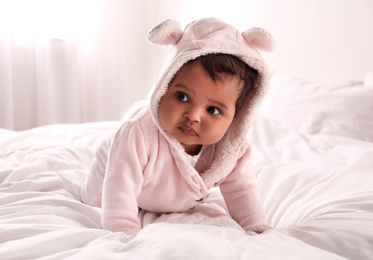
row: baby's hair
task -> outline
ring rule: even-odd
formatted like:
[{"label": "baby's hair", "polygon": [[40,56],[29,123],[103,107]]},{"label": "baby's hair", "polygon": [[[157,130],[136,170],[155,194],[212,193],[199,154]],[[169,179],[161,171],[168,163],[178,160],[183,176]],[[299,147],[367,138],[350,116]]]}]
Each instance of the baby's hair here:
[{"label": "baby's hair", "polygon": [[258,83],[258,71],[254,69],[249,66],[244,62],[237,57],[232,55],[219,53],[217,54],[211,54],[199,57],[196,60],[200,61],[202,65],[206,70],[214,81],[220,78],[218,74],[223,73],[237,77],[244,83],[244,85],[240,95],[236,102],[236,114],[243,105],[244,101],[252,90],[254,85]]}]

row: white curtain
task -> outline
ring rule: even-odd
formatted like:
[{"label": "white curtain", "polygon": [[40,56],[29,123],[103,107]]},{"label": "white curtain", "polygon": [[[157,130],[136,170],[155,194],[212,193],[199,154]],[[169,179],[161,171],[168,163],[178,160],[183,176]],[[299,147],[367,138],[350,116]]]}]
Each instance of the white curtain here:
[{"label": "white curtain", "polygon": [[127,108],[134,102],[145,97],[157,78],[166,49],[149,45],[145,39],[146,33],[156,24],[165,18],[177,16],[178,10],[177,3],[163,1],[97,0],[2,0],[0,4],[0,128],[20,130],[53,123],[77,123],[106,120],[119,120]]},{"label": "white curtain", "polygon": [[146,42],[145,37],[151,28],[166,19],[171,18],[179,20],[183,28],[189,21],[203,17],[215,16],[245,29],[253,16],[248,14],[248,10],[255,11],[259,0],[231,0],[228,5],[226,0],[51,0],[0,0],[0,128],[20,130],[53,123],[77,123],[108,120],[120,120],[125,111],[137,100],[145,98],[157,80],[169,47],[154,46]]}]

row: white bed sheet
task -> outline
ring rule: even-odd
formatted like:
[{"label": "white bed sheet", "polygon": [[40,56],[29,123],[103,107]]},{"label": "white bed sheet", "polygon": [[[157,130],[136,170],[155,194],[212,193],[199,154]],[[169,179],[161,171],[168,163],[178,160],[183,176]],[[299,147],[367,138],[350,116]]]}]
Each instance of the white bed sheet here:
[{"label": "white bed sheet", "polygon": [[69,125],[51,125],[20,132],[0,129],[0,259],[225,259],[373,259],[373,123],[372,107],[373,89],[372,83],[358,84],[342,83],[331,85],[323,85],[306,82],[300,79],[278,77],[273,80],[270,92],[253,123],[249,133],[253,146],[252,169],[257,179],[269,223],[274,227],[260,235],[251,232],[246,233],[228,216],[219,188],[212,189],[206,201],[192,212],[168,214],[159,214],[143,211],[138,214],[144,227],[137,236],[128,236],[121,232],[115,233],[101,229],[101,210],[81,203],[79,196],[79,189],[84,180],[95,150],[99,142],[119,126],[120,122],[105,122]]},{"label": "white bed sheet", "polygon": [[140,215],[144,228],[137,236],[128,236],[123,233],[114,233],[101,229],[100,209],[82,204],[79,197],[79,188],[85,177],[96,146],[101,139],[119,126],[119,122],[106,122],[70,125],[51,125],[20,132],[0,130],[0,259],[201,259],[373,259],[373,229],[373,143],[330,135],[314,135],[302,134],[262,116],[257,116],[249,135],[253,143],[252,168],[257,177],[269,223],[275,228],[262,234],[246,233],[228,216],[219,189],[213,189],[205,203],[188,213],[158,214],[142,211]]}]

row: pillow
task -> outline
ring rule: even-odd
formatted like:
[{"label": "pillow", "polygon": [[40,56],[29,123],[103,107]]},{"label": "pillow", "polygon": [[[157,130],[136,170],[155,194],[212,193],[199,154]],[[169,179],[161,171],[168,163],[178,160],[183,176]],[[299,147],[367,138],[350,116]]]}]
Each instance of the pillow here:
[{"label": "pillow", "polygon": [[279,76],[275,76],[272,80],[268,95],[259,109],[258,113],[275,120],[288,125],[300,132],[311,134],[324,134],[335,135],[373,142],[373,85],[368,82],[365,84],[354,82],[343,82],[332,84],[318,84],[310,82],[297,78]]}]

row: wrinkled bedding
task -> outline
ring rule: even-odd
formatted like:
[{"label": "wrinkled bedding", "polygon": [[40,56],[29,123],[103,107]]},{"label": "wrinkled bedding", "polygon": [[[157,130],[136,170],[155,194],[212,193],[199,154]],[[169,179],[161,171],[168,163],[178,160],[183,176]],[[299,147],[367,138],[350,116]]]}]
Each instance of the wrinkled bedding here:
[{"label": "wrinkled bedding", "polygon": [[[50,125],[19,132],[0,129],[0,259],[217,259],[373,259],[373,144],[367,136],[368,132],[365,128],[363,138],[358,138],[358,133],[348,134],[333,133],[333,128],[315,133],[315,127],[308,133],[306,127],[298,128],[283,120],[271,119],[271,109],[268,104],[255,119],[249,133],[253,146],[251,165],[257,179],[269,223],[274,228],[259,235],[251,232],[246,233],[228,216],[219,188],[212,189],[206,201],[189,213],[157,214],[141,210],[139,215],[144,229],[136,236],[128,236],[121,232],[115,233],[101,229],[101,209],[80,203],[79,190],[84,180],[95,150],[99,142],[118,127],[121,122],[99,122],[95,123]],[[308,122],[313,121],[310,112]]]}]

